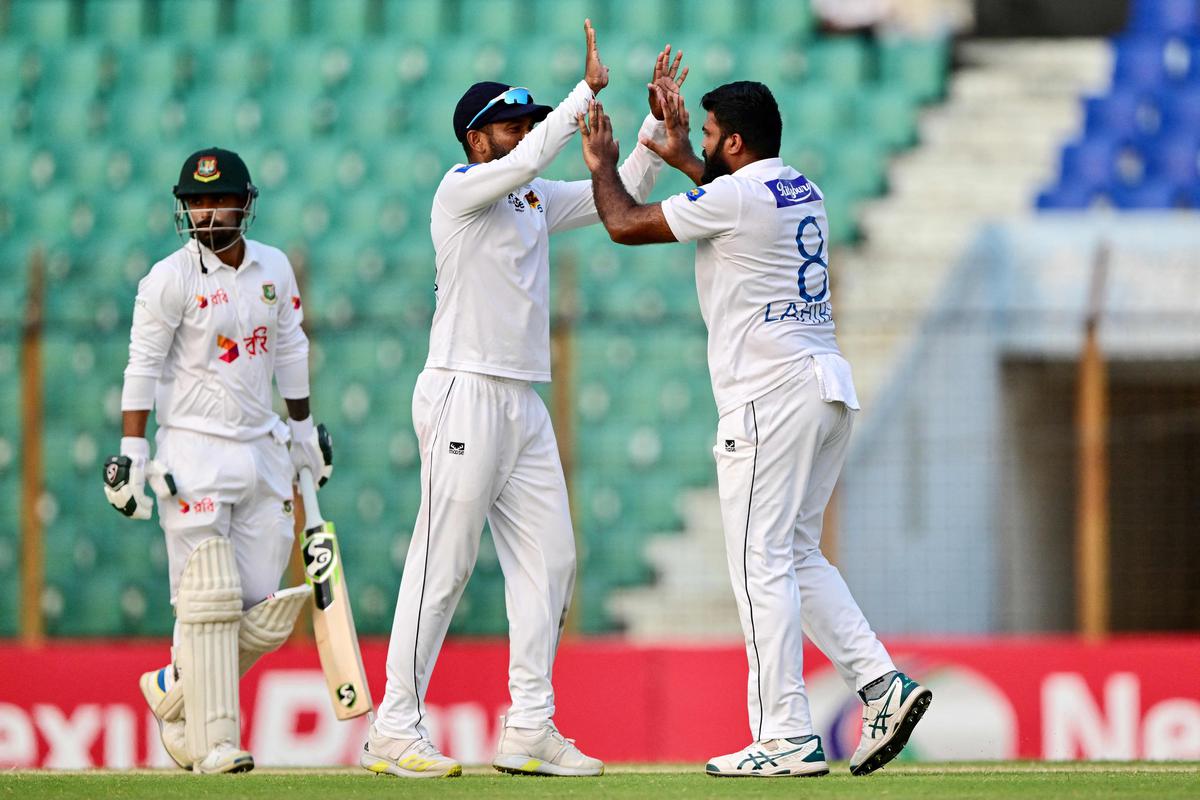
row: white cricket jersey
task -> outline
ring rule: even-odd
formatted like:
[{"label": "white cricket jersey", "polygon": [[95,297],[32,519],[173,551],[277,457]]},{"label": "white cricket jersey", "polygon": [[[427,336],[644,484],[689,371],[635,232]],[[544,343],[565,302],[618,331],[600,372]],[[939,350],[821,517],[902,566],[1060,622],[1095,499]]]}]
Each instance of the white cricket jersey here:
[{"label": "white cricket jersey", "polygon": [[282,397],[293,399],[308,397],[308,341],[301,327],[303,316],[300,296],[291,264],[281,250],[247,239],[244,261],[236,270],[224,264],[212,251],[193,240],[155,265],[139,284],[132,324],[129,356],[122,399],[123,411],[156,408],[159,427],[180,428],[244,441],[269,433],[281,421],[272,408],[272,377],[276,377]]},{"label": "white cricket jersey", "polygon": [[[551,380],[549,342],[549,234],[598,222],[590,180],[569,182],[545,180],[537,177],[565,147],[577,129],[577,116],[586,112],[594,94],[583,81],[505,157],[485,163],[457,165],[444,176],[436,192],[432,208],[431,231],[436,254],[436,302],[426,367],[452,369],[536,382]],[[624,185],[641,202],[649,195],[663,162],[651,151],[638,143],[619,169]],[[665,128],[648,114],[637,137],[662,139]]]},{"label": "white cricket jersey", "polygon": [[818,376],[826,399],[843,401],[851,408],[858,409],[848,365],[840,356],[834,333],[829,287],[826,213],[819,188],[779,158],[761,159],[713,182],[667,199],[661,206],[668,224],[678,241],[697,241],[696,274],[699,303],[708,331],[708,362],[719,416],[760,397],[795,376],[805,356],[816,356]]}]

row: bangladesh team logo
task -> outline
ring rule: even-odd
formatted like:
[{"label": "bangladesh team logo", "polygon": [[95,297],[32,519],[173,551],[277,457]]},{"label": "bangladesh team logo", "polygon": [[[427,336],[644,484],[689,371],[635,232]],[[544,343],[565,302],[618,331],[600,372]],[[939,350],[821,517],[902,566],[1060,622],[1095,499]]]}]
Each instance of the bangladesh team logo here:
[{"label": "bangladesh team logo", "polygon": [[277,300],[275,284],[271,282],[267,282],[262,284],[262,298],[265,303],[273,305]]},{"label": "bangladesh team logo", "polygon": [[196,168],[193,174],[193,178],[199,182],[208,183],[219,179],[221,175],[215,156],[203,156],[198,159]]}]

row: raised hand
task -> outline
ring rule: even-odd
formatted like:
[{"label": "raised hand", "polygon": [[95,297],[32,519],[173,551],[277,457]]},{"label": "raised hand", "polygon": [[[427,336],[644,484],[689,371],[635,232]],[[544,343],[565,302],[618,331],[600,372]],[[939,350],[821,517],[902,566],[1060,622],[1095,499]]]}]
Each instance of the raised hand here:
[{"label": "raised hand", "polygon": [[663,51],[658,54],[653,71],[651,82],[647,84],[648,92],[648,100],[651,113],[656,119],[663,120],[663,111],[659,93],[655,88],[661,84],[666,89],[677,94],[685,81],[688,74],[689,68],[684,66],[681,74],[680,69],[683,54],[682,50],[676,52],[673,63],[671,59],[671,46],[668,42]]},{"label": "raised hand", "polygon": [[607,86],[609,78],[609,70],[600,59],[596,43],[596,35],[589,19],[585,19],[584,27],[586,38],[585,80],[594,93],[597,93]]},{"label": "raised hand", "polygon": [[663,112],[666,135],[666,141],[661,143],[649,138],[643,138],[640,143],[657,154],[669,165],[683,172],[697,182],[703,171],[703,162],[695,155],[690,142],[690,119],[682,94],[677,91],[678,84],[671,78],[663,76],[654,85],[652,91],[656,94]]},{"label": "raised hand", "polygon": [[589,107],[588,114],[578,116],[577,121],[582,139],[582,147],[585,164],[593,174],[603,169],[614,170],[619,156],[619,142],[613,138],[613,132],[610,118],[604,112],[602,104],[593,100]]}]

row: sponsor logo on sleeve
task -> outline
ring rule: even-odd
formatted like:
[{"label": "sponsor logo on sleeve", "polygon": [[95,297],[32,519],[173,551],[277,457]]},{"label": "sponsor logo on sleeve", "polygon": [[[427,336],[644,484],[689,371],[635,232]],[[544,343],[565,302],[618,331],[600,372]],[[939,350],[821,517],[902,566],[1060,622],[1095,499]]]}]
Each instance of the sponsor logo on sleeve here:
[{"label": "sponsor logo on sleeve", "polygon": [[293,295],[291,299],[292,303],[293,310],[299,310],[302,305],[301,298],[297,295]]},{"label": "sponsor logo on sleeve", "polygon": [[452,442],[449,443],[449,453],[455,455],[465,455],[465,443],[461,442]]},{"label": "sponsor logo on sleeve", "polygon": [[696,202],[700,198],[706,194],[706,190],[700,187],[695,187],[685,193],[685,197],[691,202]]}]

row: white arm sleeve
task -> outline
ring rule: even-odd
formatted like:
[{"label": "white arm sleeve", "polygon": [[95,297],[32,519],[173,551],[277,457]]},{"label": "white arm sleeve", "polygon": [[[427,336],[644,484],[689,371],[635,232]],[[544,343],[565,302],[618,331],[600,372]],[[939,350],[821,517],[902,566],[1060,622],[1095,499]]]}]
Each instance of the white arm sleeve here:
[{"label": "white arm sleeve", "polygon": [[[596,223],[600,219],[595,207],[591,180],[569,181],[540,181],[541,188],[546,192],[547,225],[550,234]],[[665,125],[648,114],[639,131],[635,146],[618,170],[623,185],[639,204],[644,202],[652,190],[663,164],[661,158],[640,143],[641,138],[651,138],[659,142],[665,138]]]},{"label": "white arm sleeve", "polygon": [[302,327],[303,313],[299,292],[293,271],[289,262],[288,267],[288,285],[278,317],[277,327],[278,347],[274,369],[276,383],[281,396],[285,399],[305,399],[310,393],[308,364],[309,342]]},{"label": "white arm sleeve", "polygon": [[175,331],[181,323],[184,311],[184,299],[178,276],[167,264],[160,262],[139,283],[132,321],[128,363],[125,370],[122,397],[122,411],[148,410],[153,407],[156,385],[161,375],[163,364],[173,342]]},{"label": "white arm sleeve", "polygon": [[577,128],[577,117],[585,112],[594,95],[587,83],[582,80],[564,100],[507,155],[494,161],[458,166],[444,177],[433,200],[453,217],[462,217],[489,206],[509,192],[530,182],[553,161],[566,145]]},{"label": "white arm sleeve", "polygon": [[666,221],[677,241],[684,242],[717,237],[734,229],[739,221],[741,209],[740,191],[735,179],[724,175],[711,183],[668,198],[662,202],[661,207]]}]

